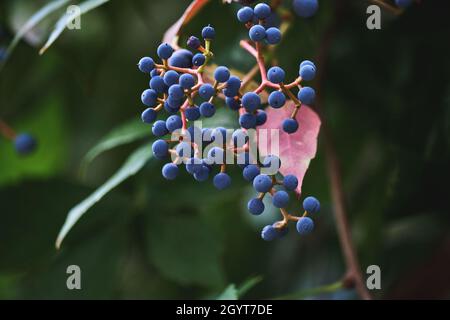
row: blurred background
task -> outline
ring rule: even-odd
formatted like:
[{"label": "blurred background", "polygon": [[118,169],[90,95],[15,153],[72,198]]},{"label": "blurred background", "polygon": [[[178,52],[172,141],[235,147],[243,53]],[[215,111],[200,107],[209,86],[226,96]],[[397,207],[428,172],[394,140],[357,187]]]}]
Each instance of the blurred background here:
[{"label": "blurred background", "polygon": [[[24,157],[16,155],[11,141],[0,137],[0,299],[53,299],[133,299],[214,298],[222,294],[230,298],[303,298],[352,299],[358,297],[353,289],[340,289],[336,284],[346,272],[336,229],[323,137],[319,137],[318,152],[303,182],[303,195],[314,195],[322,201],[322,211],[315,217],[316,231],[307,237],[301,237],[292,230],[285,239],[268,243],[260,239],[260,228],[274,220],[277,214],[272,208],[256,219],[247,212],[246,203],[253,194],[251,186],[244,182],[238,169],[232,171],[233,187],[226,191],[215,191],[211,182],[197,183],[185,173],[173,183],[161,177],[162,162],[152,159],[135,175],[113,190],[83,216],[70,233],[59,251],[54,248],[55,239],[70,209],[91,194],[120,168],[130,154],[153,139],[149,127],[140,123],[140,94],[148,85],[148,79],[137,70],[136,63],[144,55],[154,56],[164,33],[181,15],[191,1],[167,0],[112,0],[81,17],[81,30],[66,30],[41,57],[37,54],[64,10],[53,13],[24,36],[0,72],[0,117],[18,132],[29,132],[38,139],[38,148],[34,154]],[[327,62],[321,87],[322,111],[342,169],[343,187],[352,233],[364,276],[366,267],[375,264],[382,268],[381,289],[372,291],[375,298],[450,298],[450,210],[448,182],[450,178],[450,26],[443,1],[423,1],[412,6],[399,16],[382,11],[382,29],[373,31],[366,29],[368,1],[345,0],[339,21],[333,25],[336,2],[321,0],[318,14],[310,20],[296,17],[276,52],[278,63],[294,78],[301,60],[314,58],[320,53],[326,33],[332,28],[332,40],[325,54]],[[202,26],[211,23],[216,28],[217,38],[213,44],[216,62],[247,73],[255,62],[239,46],[239,40],[246,37],[245,28],[234,18],[239,4],[224,5],[218,0],[211,0],[183,31],[181,43],[191,34],[199,35]],[[0,4],[0,48],[5,49],[21,26],[48,1],[2,0]],[[82,290],[66,290],[67,265],[80,265]],[[101,146],[91,151],[106,137],[126,137],[117,148]],[[234,112],[224,112],[215,117],[221,123],[237,123]],[[292,212],[300,211],[299,203],[292,205]],[[292,1],[284,1],[289,10]]]}]

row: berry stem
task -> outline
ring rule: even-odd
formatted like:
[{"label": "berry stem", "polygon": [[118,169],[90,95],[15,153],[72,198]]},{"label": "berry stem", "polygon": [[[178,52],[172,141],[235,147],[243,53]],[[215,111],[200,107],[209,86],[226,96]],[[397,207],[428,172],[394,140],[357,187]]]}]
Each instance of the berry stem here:
[{"label": "berry stem", "polygon": [[4,120],[0,119],[0,133],[6,138],[10,140],[14,140],[15,136],[16,138],[16,133]]}]

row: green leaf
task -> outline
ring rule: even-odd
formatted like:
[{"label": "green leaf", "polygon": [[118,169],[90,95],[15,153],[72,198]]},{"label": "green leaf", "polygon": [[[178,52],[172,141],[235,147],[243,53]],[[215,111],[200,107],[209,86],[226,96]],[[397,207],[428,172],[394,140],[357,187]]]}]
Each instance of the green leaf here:
[{"label": "green leaf", "polygon": [[69,3],[69,0],[56,0],[50,2],[43,7],[30,17],[25,24],[21,27],[8,47],[6,53],[6,57],[0,64],[0,71],[6,61],[24,35],[32,29],[52,13],[59,9],[68,3]]},{"label": "green leaf", "polygon": [[251,289],[256,285],[261,282],[263,278],[260,276],[256,276],[247,280],[237,288],[237,294],[240,299],[243,296]]},{"label": "green leaf", "polygon": [[56,40],[62,33],[65,29],[67,25],[75,19],[97,7],[103,5],[110,0],[87,0],[79,5],[80,10],[75,12],[71,14],[64,14],[57,22],[54,29],[50,35],[47,41],[38,53],[42,55]]},{"label": "green leaf", "polygon": [[119,146],[135,141],[144,137],[149,134],[148,126],[145,125],[139,120],[134,119],[114,129],[110,132],[104,137],[87,153],[82,162],[82,171],[84,171],[88,164],[94,160],[97,156],[104,152]]},{"label": "green leaf", "polygon": [[59,248],[64,238],[70,230],[86,211],[99,201],[109,192],[125,180],[136,173],[141,169],[142,169],[152,156],[151,148],[149,144],[146,144],[135,151],[131,154],[121,168],[101,186],[87,198],[76,206],[71,209],[62,228],[61,229],[56,241],[56,247]]},{"label": "green leaf", "polygon": [[238,300],[238,292],[235,285],[234,284],[230,284],[224,291],[224,292],[217,297],[217,300]]}]

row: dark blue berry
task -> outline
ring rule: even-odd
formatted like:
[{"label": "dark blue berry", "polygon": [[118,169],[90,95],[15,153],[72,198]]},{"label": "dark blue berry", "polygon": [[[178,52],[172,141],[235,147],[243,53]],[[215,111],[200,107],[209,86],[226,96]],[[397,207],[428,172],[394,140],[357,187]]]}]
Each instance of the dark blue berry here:
[{"label": "dark blue berry", "polygon": [[169,44],[165,43],[164,43],[160,45],[159,46],[157,49],[157,54],[160,58],[165,60],[170,58],[170,57],[173,53],[174,50],[173,49]]},{"label": "dark blue berry", "polygon": [[238,10],[237,15],[238,22],[239,21],[243,23],[246,23],[252,20],[254,15],[254,12],[252,8],[247,6],[245,6]]},{"label": "dark blue berry", "polygon": [[179,75],[176,71],[172,70],[168,70],[164,75],[163,79],[166,85],[169,87],[173,85],[178,83],[179,79]]},{"label": "dark blue berry", "polygon": [[166,127],[166,122],[162,120],[159,120],[155,122],[152,127],[152,132],[155,136],[160,137],[165,135],[169,132],[168,131]]},{"label": "dark blue berry", "polygon": [[173,115],[169,117],[168,117],[166,121],[166,127],[169,132],[173,132],[178,129],[181,129],[182,127],[182,122],[181,118],[177,115]]},{"label": "dark blue berry", "polygon": [[279,157],[274,155],[269,155],[265,157],[262,163],[262,166],[265,168],[272,168],[278,171],[281,166],[281,161]]},{"label": "dark blue berry", "polygon": [[272,187],[272,180],[270,176],[263,174],[259,174],[261,175],[256,176],[253,181],[253,186],[256,191],[259,192],[265,193],[269,191]]},{"label": "dark blue berry", "polygon": [[226,82],[230,77],[230,72],[228,68],[223,66],[218,66],[220,67],[217,67],[214,73],[214,76],[215,80],[221,83]]},{"label": "dark blue berry", "polygon": [[194,179],[195,179],[200,182],[205,181],[208,179],[209,173],[210,172],[207,166],[206,165],[202,165],[202,167],[197,171],[199,172],[194,173]]},{"label": "dark blue berry", "polygon": [[167,142],[163,140],[156,140],[152,145],[152,151],[154,156],[158,159],[163,159],[167,157],[168,153],[169,146]]},{"label": "dark blue berry", "polygon": [[248,129],[255,128],[256,124],[256,116],[250,113],[243,113],[239,118],[239,123],[242,128]]},{"label": "dark blue berry", "polygon": [[196,37],[194,36],[190,36],[187,41],[187,45],[194,50],[198,49],[201,45],[201,41]]},{"label": "dark blue berry", "polygon": [[396,5],[401,8],[405,8],[409,7],[412,3],[412,0],[395,0]]},{"label": "dark blue berry", "polygon": [[142,93],[141,98],[141,100],[143,104],[149,107],[152,107],[156,105],[157,99],[157,93],[155,90],[151,89],[147,89]]},{"label": "dark blue berry", "polygon": [[267,76],[269,80],[270,81],[277,84],[283,82],[285,78],[285,71],[281,68],[276,66],[271,68],[270,68],[267,73]]},{"label": "dark blue berry", "polygon": [[270,106],[271,106],[274,108],[280,108],[285,105],[286,99],[285,94],[279,91],[273,91],[269,96],[268,101]]},{"label": "dark blue berry", "polygon": [[158,93],[160,94],[166,92],[166,91],[168,87],[161,76],[155,76],[151,78],[150,83],[150,87]]},{"label": "dark blue berry", "polygon": [[169,97],[173,98],[174,99],[178,99],[176,100],[182,99],[184,95],[184,91],[182,87],[178,84],[173,84],[175,85],[170,86],[168,91]]},{"label": "dark blue berry", "polygon": [[289,201],[289,196],[287,192],[282,190],[275,192],[272,198],[272,202],[275,207],[280,208],[284,208],[288,205]]},{"label": "dark blue berry", "polygon": [[281,40],[281,36],[282,38],[281,32],[278,28],[274,27],[273,27],[266,29],[266,39],[267,43],[271,45],[275,45],[279,43]]},{"label": "dark blue berry", "polygon": [[306,235],[312,232],[314,228],[314,223],[312,219],[308,217],[302,217],[297,221],[296,226],[297,232],[301,235]]},{"label": "dark blue berry", "polygon": [[35,138],[31,135],[27,133],[22,133],[17,135],[14,139],[14,146],[17,153],[21,155],[26,155],[32,153],[35,149],[37,145]]},{"label": "dark blue berry", "polygon": [[195,78],[190,74],[182,74],[184,75],[180,76],[179,81],[180,86],[184,89],[191,89],[195,84]]},{"label": "dark blue berry", "polygon": [[264,26],[267,28],[271,28],[274,27],[279,28],[281,24],[281,19],[279,15],[275,12],[271,12],[271,13],[268,18],[266,18],[264,22]]},{"label": "dark blue berry", "polygon": [[138,67],[141,72],[145,73],[149,73],[154,69],[155,65],[153,59],[149,57],[144,57],[142,58],[141,58],[138,64]]},{"label": "dark blue berry", "polygon": [[272,226],[276,229],[277,233],[277,238],[279,238],[283,237],[287,235],[289,230],[287,226],[285,226],[282,228],[276,228],[277,223],[274,223]]},{"label": "dark blue berry", "polygon": [[154,109],[150,108],[148,108],[144,110],[141,115],[141,118],[143,122],[149,124],[153,122],[156,118],[157,117],[157,113]]},{"label": "dark blue berry", "polygon": [[209,164],[223,164],[224,162],[225,153],[223,149],[219,147],[214,147],[210,149],[208,153],[207,162]]},{"label": "dark blue berry", "polygon": [[238,95],[241,84],[241,80],[237,77],[236,76],[232,76],[228,79],[227,84],[227,86],[223,92],[226,97],[234,97]]},{"label": "dark blue berry", "polygon": [[229,175],[225,173],[220,173],[216,175],[215,174],[213,181],[214,186],[218,189],[221,190],[228,188],[231,184],[231,179]]},{"label": "dark blue berry", "polygon": [[242,98],[242,104],[247,111],[249,112],[253,112],[260,107],[261,103],[261,100],[259,95],[253,92],[248,92],[244,94]]},{"label": "dark blue berry", "polygon": [[267,120],[267,115],[265,111],[261,110],[257,110],[256,117],[256,125],[259,126],[264,124]]},{"label": "dark blue berry", "polygon": [[254,8],[254,15],[259,19],[266,19],[271,14],[271,10],[270,6],[264,3],[258,3]]},{"label": "dark blue berry", "polygon": [[258,42],[264,40],[266,36],[266,31],[264,27],[260,25],[255,25],[251,27],[249,31],[249,36],[252,41]]},{"label": "dark blue berry", "polygon": [[205,27],[202,30],[202,37],[206,40],[211,40],[215,38],[215,29],[211,26],[210,25]]},{"label": "dark blue berry", "polygon": [[304,87],[302,88],[301,88],[298,94],[298,99],[303,103],[309,105],[313,104],[315,99],[315,92],[313,88],[309,87]]},{"label": "dark blue berry", "polygon": [[234,98],[228,97],[226,97],[225,101],[227,106],[232,110],[236,111],[240,109],[241,104],[240,100]]},{"label": "dark blue berry", "polygon": [[201,115],[200,116],[200,111],[198,107],[196,106],[192,106],[185,109],[185,115],[187,119],[187,120],[192,121],[198,120],[199,119]]},{"label": "dark blue berry", "polygon": [[213,104],[208,102],[203,102],[200,106],[200,114],[203,116],[208,118],[213,116],[215,113],[215,108]]},{"label": "dark blue berry", "polygon": [[173,96],[169,96],[166,101],[167,106],[168,106],[172,109],[178,111],[184,100],[175,98]]},{"label": "dark blue berry", "polygon": [[292,191],[296,189],[298,185],[298,180],[296,176],[292,175],[286,175],[283,180],[283,184],[286,190],[291,191]]},{"label": "dark blue berry", "polygon": [[176,145],[176,147],[175,150],[178,156],[183,157],[192,157],[193,155],[193,149],[190,143],[188,142],[183,141]]},{"label": "dark blue berry", "polygon": [[165,164],[162,169],[162,173],[163,177],[169,180],[173,180],[177,177],[179,170],[178,166],[172,163],[167,163],[169,164]]},{"label": "dark blue berry", "polygon": [[200,86],[199,91],[199,93],[200,97],[206,100],[208,100],[213,96],[214,96],[216,92],[213,86],[212,85],[207,83]]},{"label": "dark blue berry", "polygon": [[262,200],[257,198],[254,198],[249,201],[248,202],[247,207],[249,212],[254,215],[258,215],[262,214],[265,208],[264,204]]},{"label": "dark blue berry", "polygon": [[313,214],[318,212],[320,209],[320,202],[314,197],[310,196],[306,198],[305,198],[303,202],[303,206],[304,210],[308,212]]},{"label": "dark blue berry", "polygon": [[318,5],[318,0],[293,0],[293,7],[294,11],[298,16],[302,17],[307,18],[312,16],[317,12],[319,4]]},{"label": "dark blue berry", "polygon": [[168,61],[169,65],[171,66],[183,68],[188,68],[192,67],[192,61],[193,55],[191,51],[184,49],[180,49],[176,51],[175,51]]},{"label": "dark blue berry", "polygon": [[283,130],[285,132],[289,134],[295,133],[298,129],[299,126],[297,121],[295,119],[289,118],[287,119],[285,119],[282,124]]},{"label": "dark blue berry", "polygon": [[304,66],[300,68],[299,73],[303,80],[308,81],[310,81],[314,79],[316,72],[316,70],[314,66],[308,65],[304,65]]},{"label": "dark blue berry", "polygon": [[191,174],[195,174],[200,172],[202,168],[202,163],[201,159],[197,158],[191,158],[186,161],[186,170]]},{"label": "dark blue berry", "polygon": [[179,110],[179,108],[177,107],[173,108],[167,101],[164,104],[164,110],[170,115],[176,114]]},{"label": "dark blue berry", "polygon": [[246,166],[243,171],[243,175],[244,179],[250,182],[253,182],[254,178],[260,174],[260,170],[258,166],[256,165],[251,164],[247,166]]},{"label": "dark blue berry", "polygon": [[277,238],[278,237],[277,230],[271,225],[267,225],[262,229],[261,236],[263,240],[267,241],[271,241]]},{"label": "dark blue berry", "polygon": [[314,63],[312,61],[308,60],[305,60],[301,62],[299,68],[300,69],[305,66],[308,65],[314,67],[316,70],[316,67]]},{"label": "dark blue berry", "polygon": [[160,74],[160,71],[159,70],[155,68],[156,69],[153,69],[150,73],[150,77],[152,77],[156,76]]},{"label": "dark blue berry", "polygon": [[206,58],[203,54],[199,53],[198,53],[194,55],[192,59],[192,63],[193,65],[198,67],[204,64],[206,59]]}]

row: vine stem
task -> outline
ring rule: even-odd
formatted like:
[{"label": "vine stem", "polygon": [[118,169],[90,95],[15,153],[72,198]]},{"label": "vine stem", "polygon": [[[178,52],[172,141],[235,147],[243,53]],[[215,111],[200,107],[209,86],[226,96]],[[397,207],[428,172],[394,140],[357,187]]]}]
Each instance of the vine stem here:
[{"label": "vine stem", "polygon": [[15,136],[16,138],[16,133],[6,122],[1,119],[0,120],[0,134],[1,134],[6,138],[10,140],[14,140]]}]

